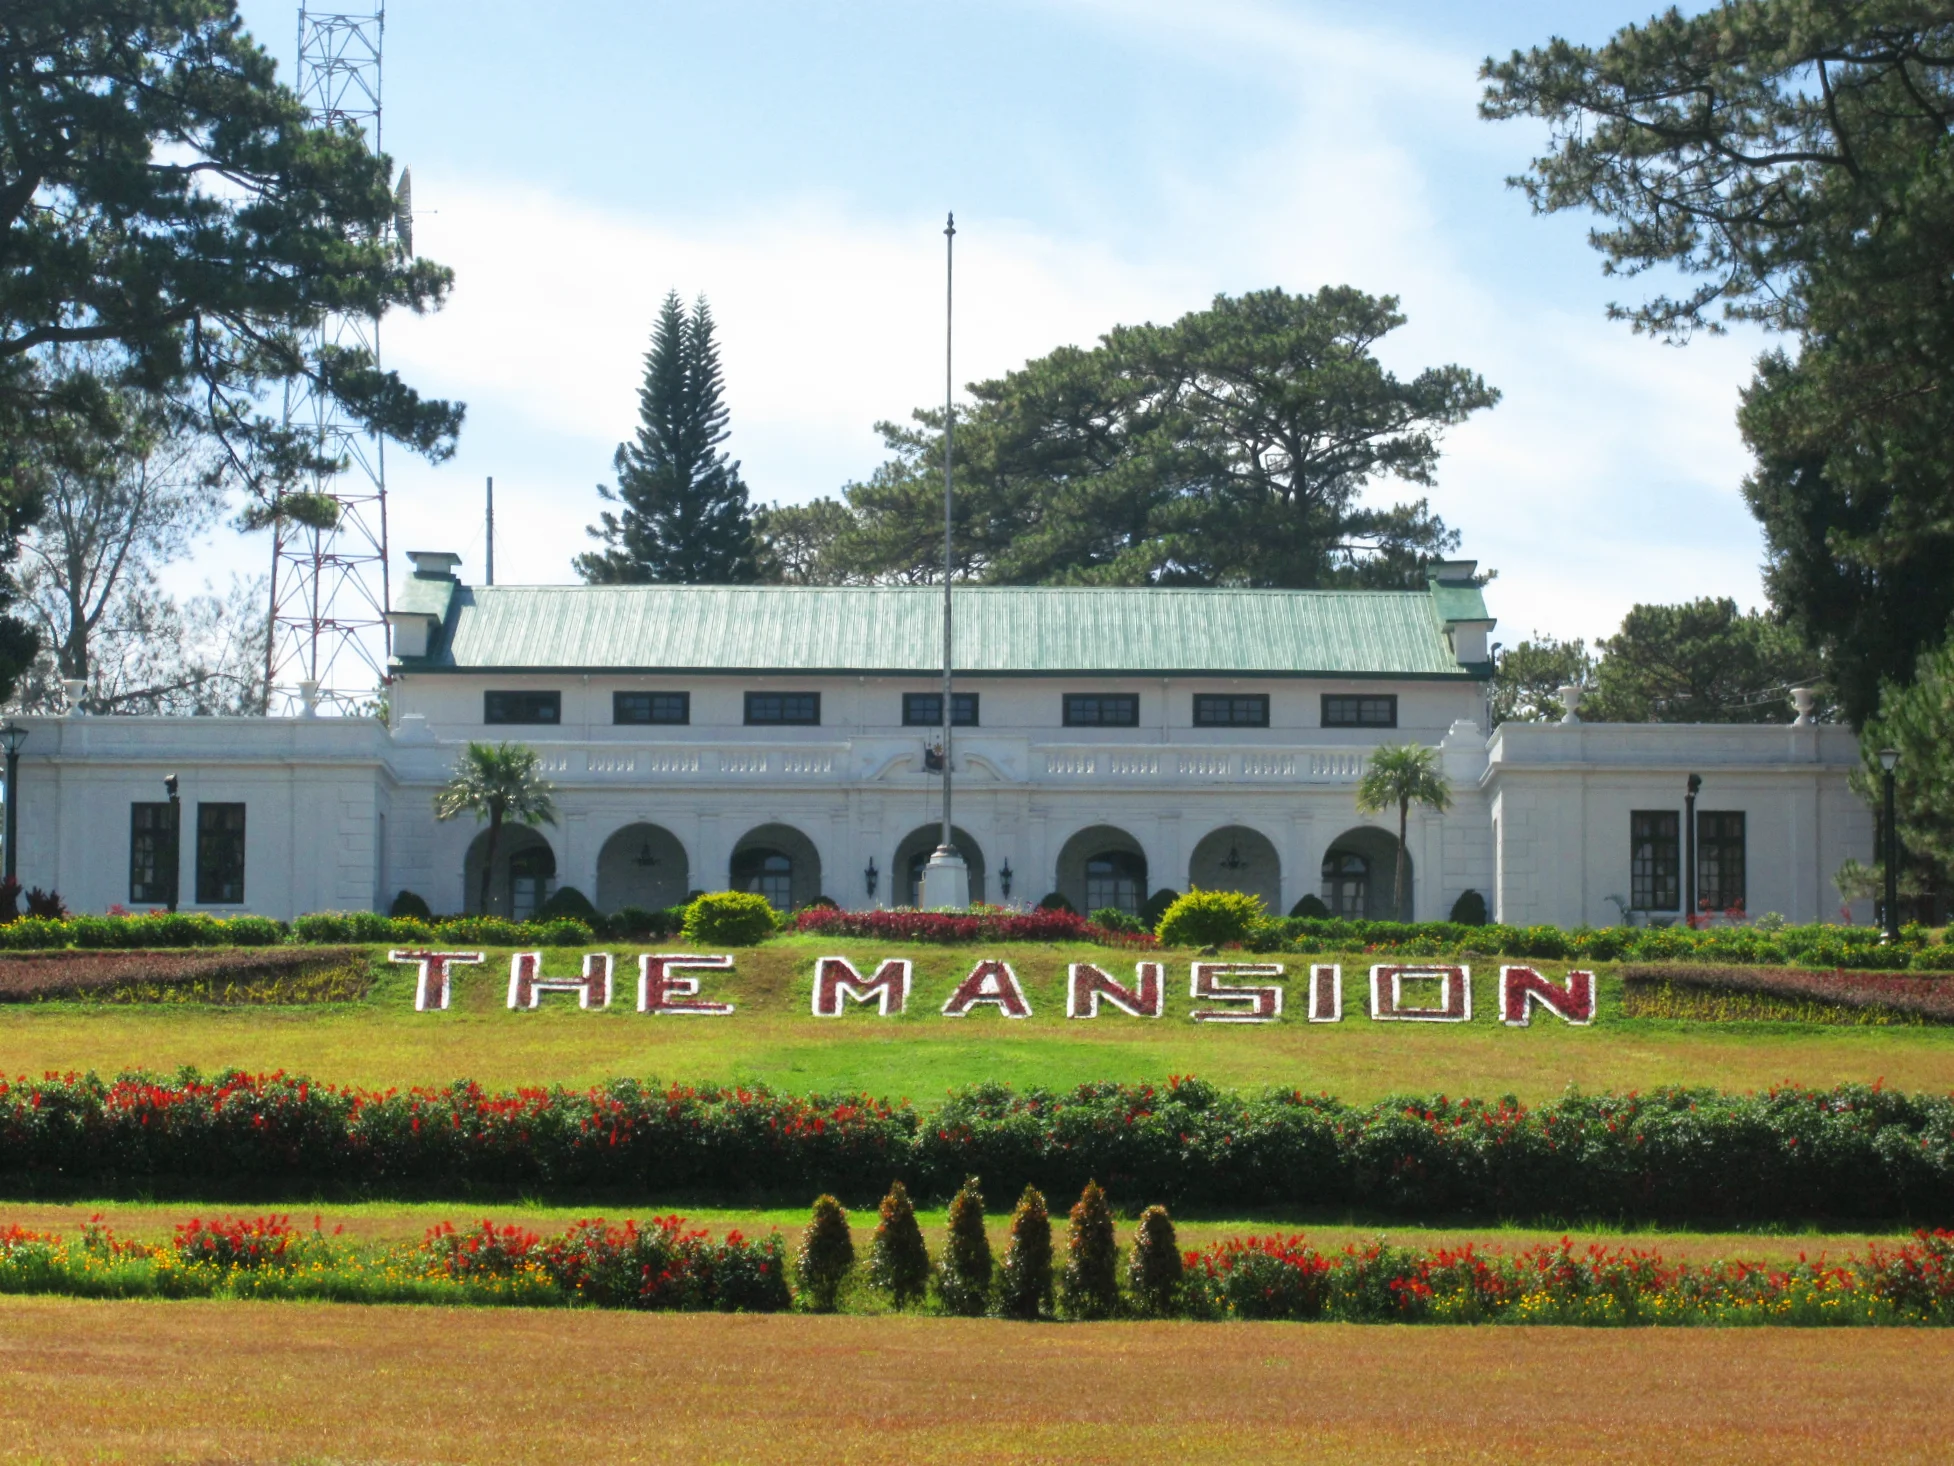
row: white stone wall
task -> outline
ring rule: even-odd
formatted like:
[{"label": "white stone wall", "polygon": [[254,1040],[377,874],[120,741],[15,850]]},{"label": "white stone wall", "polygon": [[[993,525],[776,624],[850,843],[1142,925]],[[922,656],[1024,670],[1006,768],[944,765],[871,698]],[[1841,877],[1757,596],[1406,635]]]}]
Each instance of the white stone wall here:
[{"label": "white stone wall", "polygon": [[[1700,810],[1742,809],[1748,818],[1749,909],[1801,920],[1837,918],[1831,875],[1848,855],[1871,857],[1872,816],[1845,783],[1858,752],[1847,729],[1508,724],[1488,740],[1476,729],[1477,687],[1418,683],[1399,686],[1401,728],[1371,735],[1313,727],[1320,684],[1269,684],[1275,728],[1194,730],[1184,715],[1197,682],[1142,683],[1142,726],[1124,731],[1059,727],[1058,694],[1097,689],[1082,679],[1003,679],[981,685],[983,725],[957,737],[956,822],[982,849],[990,900],[1009,861],[1014,904],[1035,902],[1055,887],[1066,840],[1095,825],[1124,830],[1146,856],[1148,889],[1187,889],[1194,850],[1210,832],[1237,827],[1263,837],[1278,857],[1281,909],[1318,890],[1323,856],[1340,834],[1366,824],[1396,833],[1395,813],[1369,820],[1355,811],[1354,790],[1369,747],[1410,738],[1440,746],[1454,797],[1448,813],[1412,812],[1408,829],[1416,917],[1440,920],[1465,888],[1484,892],[1498,920],[1608,924],[1619,918],[1608,896],[1629,894],[1629,810],[1681,807],[1687,773],[1704,776]],[[939,819],[941,781],[921,771],[924,730],[899,728],[900,693],[923,685],[894,679],[829,679],[824,691],[823,727],[766,729],[703,721],[713,705],[695,681],[692,726],[613,728],[608,719],[611,682],[531,678],[566,691],[564,726],[482,728],[480,691],[505,679],[420,679],[399,702],[399,727],[328,720],[34,718],[21,762],[20,879],[57,887],[76,911],[128,904],[129,804],[162,799],[164,774],[179,774],[184,802],[183,907],[194,910],[194,822],[199,799],[247,804],[246,892],[242,910],[289,918],[310,910],[384,908],[398,889],[416,890],[439,912],[465,908],[464,863],[479,826],[433,819],[432,799],[468,738],[509,738],[537,748],[558,791],[559,824],[541,830],[556,858],[557,882],[599,896],[598,866],[606,841],[640,822],[666,829],[684,852],[688,888],[723,889],[740,837],[767,823],[793,826],[819,854],[822,892],[845,906],[869,905],[863,871],[875,860],[879,906],[901,902],[906,880],[895,859],[904,838]],[[842,722],[870,705],[891,709],[884,724]],[[572,686],[605,720],[572,717]],[[728,681],[717,689],[733,700],[752,683]]]}]

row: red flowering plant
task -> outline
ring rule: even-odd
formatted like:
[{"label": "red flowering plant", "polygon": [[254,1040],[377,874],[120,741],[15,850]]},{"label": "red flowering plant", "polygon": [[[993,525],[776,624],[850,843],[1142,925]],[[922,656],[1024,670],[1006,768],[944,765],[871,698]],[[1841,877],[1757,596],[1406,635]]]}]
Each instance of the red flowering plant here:
[{"label": "red flowering plant", "polygon": [[1893,1248],[1874,1242],[1857,1268],[1858,1280],[1867,1292],[1905,1317],[1942,1323],[1954,1317],[1954,1230],[1916,1231],[1913,1242]]},{"label": "red flowering plant", "polygon": [[431,1273],[457,1280],[512,1277],[524,1266],[539,1265],[542,1259],[542,1239],[538,1233],[513,1225],[497,1226],[485,1219],[477,1227],[460,1232],[450,1223],[443,1222],[427,1230],[421,1246]]},{"label": "red flowering plant", "polygon": [[716,1245],[705,1229],[687,1229],[681,1216],[653,1217],[644,1228],[629,1220],[619,1228],[599,1219],[584,1219],[544,1247],[541,1261],[553,1279],[569,1295],[603,1307],[771,1312],[791,1307],[784,1248],[777,1234],[751,1242],[735,1229]]},{"label": "red flowering plant", "polygon": [[297,1239],[287,1215],[269,1215],[250,1219],[230,1217],[211,1219],[194,1218],[176,1226],[173,1249],[179,1261],[190,1264],[209,1264],[226,1268],[263,1268],[289,1265],[288,1253]]},{"label": "red flowering plant", "polygon": [[1329,1294],[1331,1260],[1310,1246],[1301,1234],[1286,1237],[1232,1238],[1211,1244],[1207,1249],[1188,1253],[1184,1259],[1183,1296],[1188,1311],[1198,1317],[1235,1317],[1245,1319],[1314,1319],[1322,1316]]}]

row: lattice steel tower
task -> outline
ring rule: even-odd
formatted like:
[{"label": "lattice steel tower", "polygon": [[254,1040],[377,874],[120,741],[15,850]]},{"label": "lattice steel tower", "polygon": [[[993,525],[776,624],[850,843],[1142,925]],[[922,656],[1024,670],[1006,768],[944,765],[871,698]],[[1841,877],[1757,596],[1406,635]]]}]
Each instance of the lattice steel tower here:
[{"label": "lattice steel tower", "polygon": [[[320,458],[345,465],[337,475],[316,474],[306,488],[336,500],[340,513],[336,528],[323,530],[281,520],[274,527],[266,706],[271,713],[303,711],[302,682],[316,683],[321,708],[346,714],[375,697],[384,679],[390,644],[385,617],[389,596],[384,444],[303,377],[286,388],[285,422],[315,436]],[[372,0],[370,13],[329,13],[309,8],[300,0],[296,87],[315,127],[358,127],[376,153],[381,148],[381,91],[384,0]],[[379,319],[368,315],[329,316],[312,334],[311,346],[361,348],[379,364]],[[404,236],[409,232],[406,177],[403,173],[397,228]]]}]

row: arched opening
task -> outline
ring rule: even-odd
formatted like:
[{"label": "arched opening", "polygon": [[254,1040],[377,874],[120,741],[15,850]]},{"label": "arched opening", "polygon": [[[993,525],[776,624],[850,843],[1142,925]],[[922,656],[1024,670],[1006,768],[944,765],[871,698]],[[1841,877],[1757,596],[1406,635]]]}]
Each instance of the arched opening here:
[{"label": "arched opening", "polygon": [[1259,896],[1270,913],[1280,914],[1281,877],[1280,860],[1274,845],[1260,831],[1234,824],[1211,832],[1197,843],[1190,859],[1188,879],[1191,888],[1236,891]]},{"label": "arched opening", "polygon": [[[940,841],[941,822],[916,829],[899,844],[891,868],[891,897],[912,908],[920,904],[922,872]],[[981,849],[962,827],[953,827],[953,845],[966,864],[969,875],[969,895],[974,904],[985,900],[985,863]]]},{"label": "arched opening", "polygon": [[802,832],[783,824],[767,824],[750,831],[735,844],[730,863],[730,889],[763,894],[778,910],[787,911],[808,905],[822,895],[821,861],[812,842]]},{"label": "arched opening", "polygon": [[1402,898],[1396,910],[1392,909],[1398,842],[1394,834],[1374,826],[1360,826],[1340,834],[1325,853],[1321,869],[1321,897],[1333,916],[1372,920],[1410,920],[1414,906],[1413,863],[1406,854]]},{"label": "arched opening", "polygon": [[625,826],[611,835],[600,851],[597,869],[596,906],[608,915],[628,907],[657,910],[684,904],[689,891],[689,866],[684,847],[670,831],[661,826],[641,822]]},{"label": "arched opening", "polygon": [[499,833],[485,908],[482,903],[482,874],[488,846],[488,830],[482,830],[471,843],[464,864],[464,908],[468,913],[501,916],[517,921],[530,919],[555,888],[557,871],[554,853],[547,840],[534,828],[523,825],[504,825]]},{"label": "arched opening", "polygon": [[1111,906],[1138,918],[1144,906],[1148,889],[1146,857],[1137,840],[1125,831],[1109,826],[1094,826],[1074,834],[1062,847],[1057,864],[1058,890],[1082,915]]}]

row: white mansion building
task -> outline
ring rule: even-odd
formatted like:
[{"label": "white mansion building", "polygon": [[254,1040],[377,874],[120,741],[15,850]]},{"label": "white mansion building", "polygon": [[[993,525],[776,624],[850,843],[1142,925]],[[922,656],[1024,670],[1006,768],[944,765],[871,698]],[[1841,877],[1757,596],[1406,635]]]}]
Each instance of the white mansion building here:
[{"label": "white mansion building", "polygon": [[[557,823],[505,833],[490,884],[490,909],[524,916],[558,886],[575,886],[604,910],[675,905],[696,889],[756,889],[784,907],[826,897],[846,907],[911,904],[938,830],[942,778],[929,767],[940,728],[941,590],[914,588],[467,586],[455,555],[419,553],[390,617],[395,655],[387,719],[32,717],[19,768],[19,879],[55,889],[79,912],[164,905],[174,838],[180,909],[292,917],[312,910],[380,908],[410,889],[441,913],[475,906],[485,837],[471,820],[436,821],[432,800],[470,740],[516,741],[537,749],[556,792]],[[1832,876],[1846,856],[1872,857],[1873,816],[1846,783],[1858,753],[1851,730],[1790,719],[1778,726],[1507,724],[1485,733],[1491,620],[1468,561],[1439,566],[1427,590],[1398,592],[970,587],[956,592],[955,814],[973,899],[1029,906],[1056,890],[1077,909],[1139,908],[1162,887],[1252,890],[1281,913],[1313,894],[1338,912],[1391,915],[1397,815],[1360,816],[1355,787],[1372,749],[1409,740],[1438,747],[1453,793],[1448,812],[1411,811],[1406,916],[1439,920],[1471,889],[1506,923],[1612,924],[1625,910],[1676,920],[1686,904],[1686,782],[1698,775],[1695,901],[1805,921],[1838,915]],[[163,781],[173,774],[182,800],[174,824]]]}]

